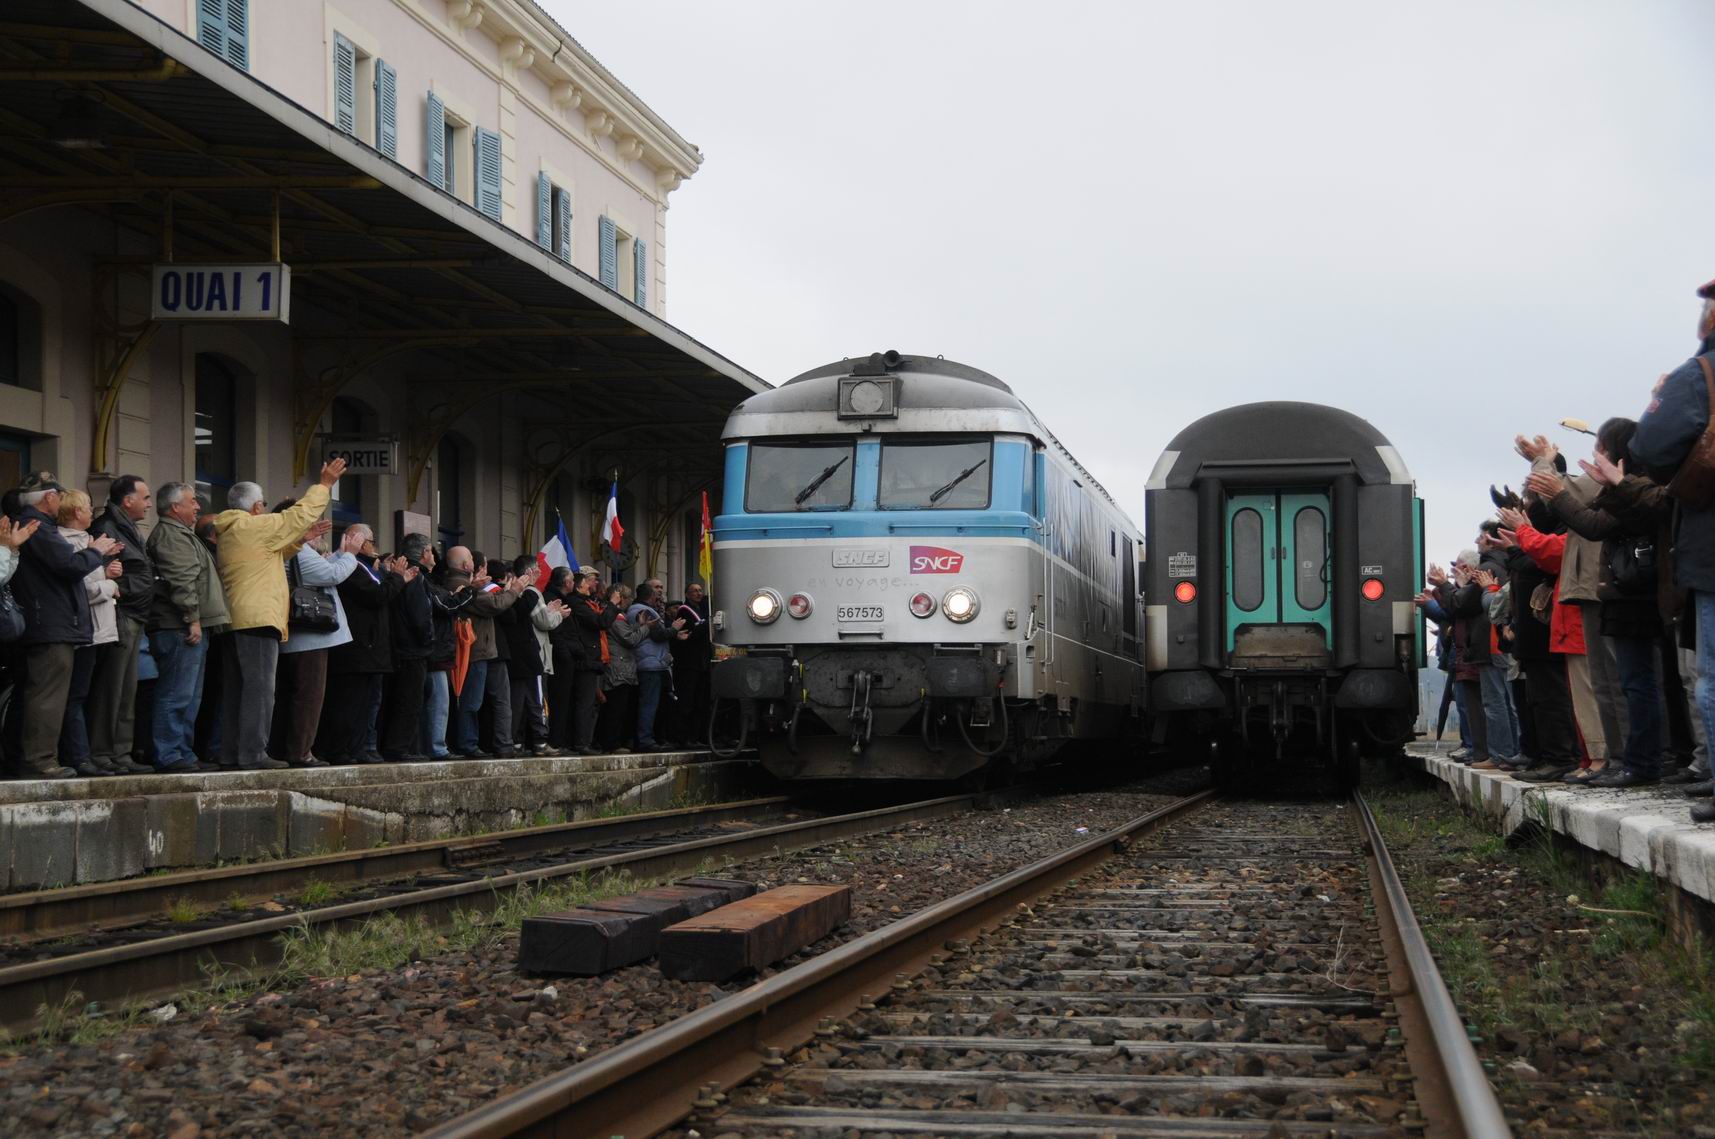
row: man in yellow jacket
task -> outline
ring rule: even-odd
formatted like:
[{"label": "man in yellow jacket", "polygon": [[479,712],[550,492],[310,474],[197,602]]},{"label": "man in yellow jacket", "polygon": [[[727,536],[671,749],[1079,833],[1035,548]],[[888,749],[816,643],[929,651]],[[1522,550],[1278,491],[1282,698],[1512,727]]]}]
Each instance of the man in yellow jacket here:
[{"label": "man in yellow jacket", "polygon": [[252,482],[237,482],[228,493],[228,509],[215,517],[217,563],[231,617],[230,651],[226,654],[222,691],[222,769],[271,769],[289,766],[265,754],[270,733],[279,646],[287,638],[290,597],[284,562],[295,556],[302,544],[327,532],[332,523],[320,519],[330,502],[330,492],[347,464],[338,458],[323,466],[319,480],[290,509],[269,514],[262,486]]}]

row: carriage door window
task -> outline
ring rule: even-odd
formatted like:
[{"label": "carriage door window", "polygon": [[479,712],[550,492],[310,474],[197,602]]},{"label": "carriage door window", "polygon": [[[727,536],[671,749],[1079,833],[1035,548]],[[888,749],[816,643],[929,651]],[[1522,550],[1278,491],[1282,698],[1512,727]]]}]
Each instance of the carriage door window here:
[{"label": "carriage door window", "polygon": [[1323,625],[1325,635],[1331,629],[1330,594],[1330,557],[1328,524],[1330,501],[1327,493],[1295,493],[1280,495],[1282,592],[1280,620],[1287,623]]},{"label": "carriage door window", "polygon": [[1265,549],[1263,516],[1257,509],[1247,507],[1233,512],[1230,524],[1230,564],[1232,604],[1243,613],[1252,614],[1260,609],[1265,599],[1265,569],[1272,551]]}]

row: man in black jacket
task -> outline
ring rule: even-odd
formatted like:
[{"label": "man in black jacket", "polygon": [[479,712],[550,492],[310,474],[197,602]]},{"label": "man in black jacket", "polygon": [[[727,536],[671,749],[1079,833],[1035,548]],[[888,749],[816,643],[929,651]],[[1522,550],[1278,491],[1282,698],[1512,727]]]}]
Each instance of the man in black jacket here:
[{"label": "man in black jacket", "polygon": [[155,586],[154,570],[136,523],[146,517],[153,500],[149,485],[136,475],[122,475],[110,485],[107,509],[91,528],[93,533],[107,536],[120,543],[123,574],[119,580],[116,619],[119,641],[98,647],[86,707],[92,763],[126,774],[150,772],[155,769],[137,762],[133,754],[138,661]]},{"label": "man in black jacket", "polygon": [[357,554],[357,569],[337,586],[352,640],[329,650],[328,685],[315,753],[332,764],[382,763],[382,756],[368,748],[369,732],[384,676],[394,669],[389,614],[392,601],[409,580],[416,581],[418,571],[405,568],[398,558],[384,563],[373,554],[373,532],[366,524],[354,523],[347,531],[361,531],[362,539]]},{"label": "man in black jacket", "polygon": [[423,710],[428,661],[434,646],[435,628],[427,573],[433,564],[427,536],[413,534],[405,536],[399,556],[403,564],[402,587],[392,600],[389,615],[392,643],[393,670],[388,682],[384,707],[385,721],[380,742],[380,754],[389,761],[417,761],[428,757],[419,751],[418,741]]},{"label": "man in black jacket", "polygon": [[119,544],[105,535],[94,536],[87,549],[75,552],[56,527],[63,487],[47,471],[30,476],[21,487],[18,523],[36,522],[40,527],[20,551],[20,563],[9,585],[25,619],[25,632],[18,642],[23,655],[24,677],[11,706],[11,716],[19,717],[20,753],[17,761],[26,778],[70,779],[78,772],[59,763],[58,746],[72,674],[75,648],[92,642],[93,624],[82,578],[119,553]]},{"label": "man in black jacket", "polygon": [[572,643],[573,669],[571,748],[574,754],[587,755],[592,753],[602,675],[608,656],[607,634],[620,612],[600,595],[601,580],[599,571],[585,566],[578,577],[577,594],[570,606],[570,621],[575,633]]}]

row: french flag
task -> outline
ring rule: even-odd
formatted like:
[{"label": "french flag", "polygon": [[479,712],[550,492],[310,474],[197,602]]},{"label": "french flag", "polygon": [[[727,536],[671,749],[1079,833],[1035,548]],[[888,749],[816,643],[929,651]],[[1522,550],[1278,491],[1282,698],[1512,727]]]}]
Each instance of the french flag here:
[{"label": "french flag", "polygon": [[575,572],[581,567],[564,526],[563,519],[557,515],[557,531],[537,554],[538,575],[536,586],[537,590],[545,590],[554,568],[565,567]]},{"label": "french flag", "polygon": [[602,541],[617,553],[621,552],[624,532],[618,513],[617,492],[617,480],[611,484],[609,501],[607,508],[602,533]]}]

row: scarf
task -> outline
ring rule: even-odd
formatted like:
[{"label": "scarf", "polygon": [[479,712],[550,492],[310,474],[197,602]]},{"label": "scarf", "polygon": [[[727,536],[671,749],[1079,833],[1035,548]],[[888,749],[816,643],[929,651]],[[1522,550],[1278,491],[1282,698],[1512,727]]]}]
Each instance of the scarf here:
[{"label": "scarf", "polygon": [[[598,629],[598,633],[600,648],[600,660],[603,665],[610,663],[610,655],[607,631]],[[584,603],[594,612],[599,615],[602,610],[602,604],[592,599],[585,598]]]}]

